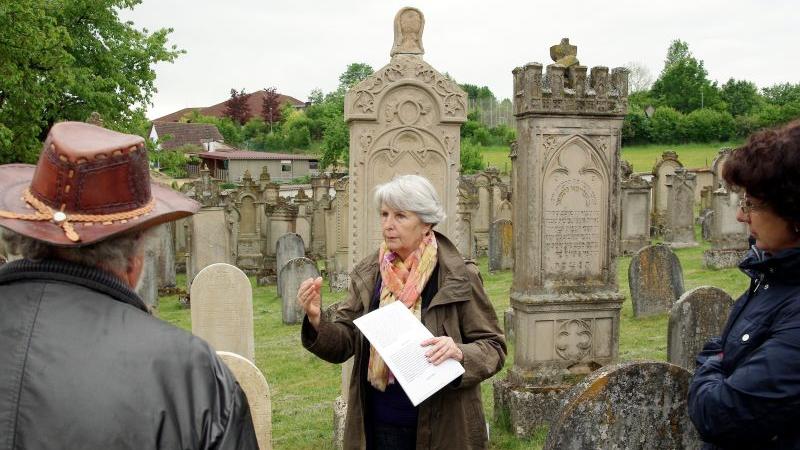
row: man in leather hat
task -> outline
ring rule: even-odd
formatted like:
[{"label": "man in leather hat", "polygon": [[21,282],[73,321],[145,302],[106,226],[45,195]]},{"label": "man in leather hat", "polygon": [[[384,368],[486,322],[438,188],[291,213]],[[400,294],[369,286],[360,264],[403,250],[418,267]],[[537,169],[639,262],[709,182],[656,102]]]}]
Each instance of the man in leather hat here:
[{"label": "man in leather hat", "polygon": [[17,164],[0,166],[0,224],[8,250],[24,258],[0,267],[0,450],[71,448],[96,449],[207,449],[258,448],[246,398],[233,376],[206,342],[151,316],[143,302],[134,292],[143,267],[143,242],[150,227],[191,215],[199,209],[198,204],[178,193],[150,182],[147,155],[142,138],[82,123],[65,122],[53,125],[36,166]]}]

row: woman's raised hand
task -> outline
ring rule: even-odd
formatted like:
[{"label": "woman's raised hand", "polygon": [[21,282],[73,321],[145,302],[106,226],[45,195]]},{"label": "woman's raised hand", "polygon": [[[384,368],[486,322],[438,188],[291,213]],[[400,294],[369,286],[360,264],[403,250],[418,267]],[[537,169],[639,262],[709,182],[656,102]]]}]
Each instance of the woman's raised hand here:
[{"label": "woman's raised hand", "polygon": [[311,325],[317,330],[321,319],[321,295],[322,277],[310,278],[303,281],[298,289],[297,300],[299,304],[305,312]]}]

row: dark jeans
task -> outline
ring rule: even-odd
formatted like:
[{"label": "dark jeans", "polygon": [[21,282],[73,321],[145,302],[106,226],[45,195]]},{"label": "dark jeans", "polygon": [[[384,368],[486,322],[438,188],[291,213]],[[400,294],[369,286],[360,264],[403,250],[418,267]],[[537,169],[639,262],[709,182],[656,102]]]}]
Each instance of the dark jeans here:
[{"label": "dark jeans", "polygon": [[400,427],[384,425],[376,425],[373,429],[373,437],[374,449],[378,450],[414,450],[416,446],[416,427]]}]

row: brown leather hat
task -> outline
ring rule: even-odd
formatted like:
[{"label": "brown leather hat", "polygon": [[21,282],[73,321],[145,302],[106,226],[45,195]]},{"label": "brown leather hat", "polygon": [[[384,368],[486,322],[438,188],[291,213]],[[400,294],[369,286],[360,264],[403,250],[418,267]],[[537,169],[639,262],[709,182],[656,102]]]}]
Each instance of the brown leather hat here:
[{"label": "brown leather hat", "polygon": [[201,207],[198,203],[173,190],[150,182],[148,157],[142,137],[117,132],[81,122],[63,122],[53,125],[46,140],[37,165],[13,164],[0,166],[0,225],[23,235],[56,245],[75,247],[91,244],[125,232],[147,228],[194,214]]}]

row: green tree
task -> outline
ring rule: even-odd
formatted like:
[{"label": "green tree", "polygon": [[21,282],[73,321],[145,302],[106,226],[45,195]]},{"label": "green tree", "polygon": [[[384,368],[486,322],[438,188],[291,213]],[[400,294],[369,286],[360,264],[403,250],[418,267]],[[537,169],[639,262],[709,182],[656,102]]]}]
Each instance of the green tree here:
[{"label": "green tree", "polygon": [[668,106],[661,106],[656,109],[650,121],[650,131],[654,142],[669,144],[682,142],[684,139],[685,119],[682,113]]},{"label": "green tree", "polygon": [[775,105],[782,106],[792,102],[800,102],[800,83],[795,84],[789,83],[781,83],[783,84],[778,84],[768,87],[762,89],[763,94],[768,102]]},{"label": "green tree", "polygon": [[141,0],[28,0],[20,2],[6,0],[0,3],[0,80],[0,162],[35,161],[43,138],[53,123],[63,120],[85,120],[94,111],[100,113],[106,127],[128,132],[140,129],[142,112],[133,105],[148,105],[155,90],[153,65],[159,62],[171,62],[183,52],[173,47],[167,47],[167,39],[170,29],[161,29],[151,32],[134,28],[133,23],[120,21],[118,13],[120,9],[133,9]]},{"label": "green tree", "polygon": [[652,88],[652,95],[660,105],[668,106],[682,112],[686,113],[702,107],[717,107],[721,101],[718,87],[707,78],[707,72],[702,61],[695,58],[688,49],[688,44],[680,40],[674,40],[668,50],[664,68]]},{"label": "green tree", "polygon": [[236,147],[241,145],[244,142],[242,126],[235,122],[230,117],[223,117],[205,116],[199,113],[195,110],[183,117],[180,122],[193,123],[203,123],[215,125],[224,138],[226,144]]},{"label": "green tree", "polygon": [[371,66],[365,63],[350,63],[347,67],[344,73],[341,74],[339,78],[339,90],[343,93],[345,92],[359,82],[365,79],[374,72]]},{"label": "green tree", "polygon": [[744,115],[748,114],[758,107],[762,100],[757,88],[753,82],[742,80],[737,80],[730,78],[721,88],[721,98],[727,103],[730,114],[734,116]]},{"label": "green tree", "polygon": [[470,143],[466,143],[462,142],[460,156],[460,170],[462,174],[472,174],[484,169],[485,165],[481,151],[481,147]]}]

